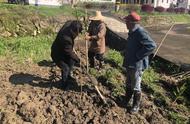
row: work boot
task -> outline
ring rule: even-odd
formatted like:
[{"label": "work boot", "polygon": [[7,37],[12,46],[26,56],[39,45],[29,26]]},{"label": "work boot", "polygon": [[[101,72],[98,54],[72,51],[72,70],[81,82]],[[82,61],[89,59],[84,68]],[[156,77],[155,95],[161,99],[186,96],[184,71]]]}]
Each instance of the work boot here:
[{"label": "work boot", "polygon": [[137,113],[139,110],[140,103],[141,97],[141,92],[137,91],[134,91],[133,101],[133,105],[130,112],[133,113]]}]

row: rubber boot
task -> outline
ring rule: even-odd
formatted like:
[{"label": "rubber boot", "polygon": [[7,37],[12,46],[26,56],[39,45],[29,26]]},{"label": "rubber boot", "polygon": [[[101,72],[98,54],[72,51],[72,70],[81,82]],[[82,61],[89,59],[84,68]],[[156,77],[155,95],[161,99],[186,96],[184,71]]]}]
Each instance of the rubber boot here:
[{"label": "rubber boot", "polygon": [[133,105],[130,112],[133,113],[137,113],[139,110],[141,97],[141,92],[137,91],[134,91],[133,104]]}]

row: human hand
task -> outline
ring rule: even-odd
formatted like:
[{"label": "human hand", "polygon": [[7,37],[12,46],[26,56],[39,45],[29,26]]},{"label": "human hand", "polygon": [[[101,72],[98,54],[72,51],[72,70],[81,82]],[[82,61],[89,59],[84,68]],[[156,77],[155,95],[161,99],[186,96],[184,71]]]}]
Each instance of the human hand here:
[{"label": "human hand", "polygon": [[87,35],[85,35],[85,40],[90,40],[91,38],[91,36]]}]

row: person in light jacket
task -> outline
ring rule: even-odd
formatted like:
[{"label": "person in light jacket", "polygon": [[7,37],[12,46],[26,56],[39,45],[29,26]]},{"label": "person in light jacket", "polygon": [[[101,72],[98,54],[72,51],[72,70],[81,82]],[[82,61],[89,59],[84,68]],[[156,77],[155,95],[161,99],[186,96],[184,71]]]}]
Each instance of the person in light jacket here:
[{"label": "person in light jacket", "polygon": [[99,68],[102,68],[104,60],[104,58],[103,56],[105,52],[105,40],[106,30],[106,26],[104,22],[103,23],[103,18],[104,18],[101,13],[100,11],[96,11],[96,16],[89,18],[91,21],[91,23],[89,25],[88,32],[86,36],[86,41],[87,39],[90,43],[88,54],[89,61],[90,67],[94,68],[95,66],[95,58],[97,59],[99,63],[98,64]]},{"label": "person in light jacket", "polygon": [[133,11],[127,16],[123,18],[129,31],[127,40],[126,45],[124,59],[123,65],[126,69],[127,72],[126,77],[127,77],[126,84],[126,97],[127,105],[132,97],[133,95],[133,103],[132,107],[130,111],[131,113],[138,112],[140,103],[141,95],[141,83],[143,71],[148,68],[149,62],[149,55],[153,53],[154,49],[156,48],[156,44],[154,41],[143,27],[140,26],[139,22],[141,18],[137,13]]}]

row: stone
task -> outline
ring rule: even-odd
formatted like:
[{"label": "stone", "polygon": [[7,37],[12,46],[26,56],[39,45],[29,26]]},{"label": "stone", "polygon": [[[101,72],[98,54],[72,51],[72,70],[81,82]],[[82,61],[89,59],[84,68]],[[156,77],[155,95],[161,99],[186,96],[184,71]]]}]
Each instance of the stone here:
[{"label": "stone", "polygon": [[74,108],[72,111],[72,114],[76,116],[80,114],[80,111],[78,109]]},{"label": "stone", "polygon": [[2,33],[1,32],[1,36],[6,37],[10,37],[12,34],[10,32],[6,31]]},{"label": "stone", "polygon": [[17,101],[17,103],[20,105],[25,102],[28,101],[29,98],[27,94],[25,93],[27,92],[21,91],[18,93],[17,99],[16,97]]}]

